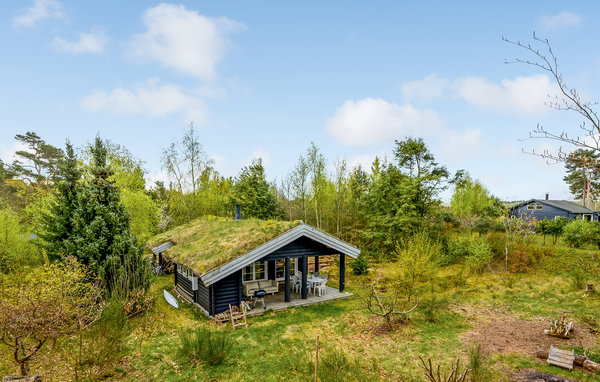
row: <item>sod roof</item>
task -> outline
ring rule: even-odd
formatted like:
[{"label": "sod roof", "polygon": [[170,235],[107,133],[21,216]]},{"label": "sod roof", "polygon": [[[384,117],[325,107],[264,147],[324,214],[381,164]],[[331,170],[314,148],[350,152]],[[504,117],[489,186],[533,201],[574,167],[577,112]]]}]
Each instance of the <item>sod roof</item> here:
[{"label": "sod roof", "polygon": [[289,222],[285,221],[246,219],[239,221],[218,217],[211,216],[200,218],[155,236],[148,241],[148,249],[170,240],[176,244],[164,254],[173,260],[190,268],[196,273],[201,276],[213,269],[221,266],[271,240],[289,230],[301,224],[300,221]]}]

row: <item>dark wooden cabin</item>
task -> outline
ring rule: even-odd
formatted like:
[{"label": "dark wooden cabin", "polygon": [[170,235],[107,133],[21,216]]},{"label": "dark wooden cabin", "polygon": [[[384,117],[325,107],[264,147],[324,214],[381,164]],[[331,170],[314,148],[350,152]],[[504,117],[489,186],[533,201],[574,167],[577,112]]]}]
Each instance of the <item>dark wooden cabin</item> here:
[{"label": "dark wooden cabin", "polygon": [[[309,268],[308,264],[310,258],[312,271],[319,271],[319,259],[324,256],[339,255],[339,280],[338,291],[343,292],[345,288],[345,273],[346,257],[357,258],[361,250],[302,222],[279,222],[250,219],[239,221],[217,218],[203,218],[171,233],[168,232],[157,238],[163,242],[152,249],[156,257],[161,258],[165,257],[176,263],[175,276],[175,288],[179,294],[202,309],[207,315],[212,316],[228,309],[230,304],[239,306],[243,296],[244,284],[254,282],[269,281],[277,287],[277,293],[282,293],[285,302],[289,302],[293,298],[307,299],[306,279]],[[302,286],[300,294],[292,296],[290,275],[298,271],[302,273]]]}]

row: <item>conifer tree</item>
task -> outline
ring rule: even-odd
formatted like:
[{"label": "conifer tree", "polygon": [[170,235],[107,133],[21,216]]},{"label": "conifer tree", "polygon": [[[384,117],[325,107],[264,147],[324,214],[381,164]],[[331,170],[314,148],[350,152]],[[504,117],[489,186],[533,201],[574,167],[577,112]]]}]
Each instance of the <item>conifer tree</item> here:
[{"label": "conifer tree", "polygon": [[120,192],[111,179],[112,172],[107,162],[107,148],[98,136],[92,149],[92,162],[90,168],[90,179],[84,184],[77,200],[77,205],[73,215],[73,233],[72,238],[75,248],[74,255],[83,263],[91,266],[97,271],[109,293],[126,293],[139,288],[146,289],[149,285],[148,271],[149,265],[142,255],[142,248],[136,242],[136,238],[130,233],[129,220],[129,215],[120,200]]},{"label": "conifer tree", "polygon": [[73,216],[77,207],[79,195],[81,191],[81,186],[80,182],[82,173],[78,165],[77,160],[72,145],[67,140],[64,159],[58,165],[58,180],[56,197],[50,208],[50,213],[42,215],[42,222],[43,232],[39,234],[43,240],[43,246],[47,253],[50,259],[57,259],[75,253],[77,249],[73,240],[74,229],[73,222]]}]

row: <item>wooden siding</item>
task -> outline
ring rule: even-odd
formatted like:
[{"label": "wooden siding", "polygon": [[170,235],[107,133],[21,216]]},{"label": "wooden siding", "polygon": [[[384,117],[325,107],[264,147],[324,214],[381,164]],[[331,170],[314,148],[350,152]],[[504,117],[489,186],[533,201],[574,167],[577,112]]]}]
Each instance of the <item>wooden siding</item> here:
[{"label": "wooden siding", "polygon": [[[536,209],[531,210],[527,209],[527,205],[524,205],[518,208],[513,209],[510,213],[514,216],[521,217],[525,215],[534,217],[538,220],[549,219],[553,219],[557,216],[559,216],[571,219],[580,218],[581,214],[577,214],[571,213],[565,210],[561,209],[545,204],[533,202],[529,204],[538,204],[543,205],[543,209],[540,210]],[[592,217],[595,219],[597,217]]]},{"label": "wooden siding", "polygon": [[313,240],[306,237],[302,237],[286,245],[266,256],[263,260],[270,260],[279,259],[287,257],[292,257],[296,258],[304,256],[320,256],[337,254],[337,251]]},{"label": "wooden siding", "polygon": [[189,302],[195,302],[196,297],[195,296],[195,291],[192,290],[192,282],[186,276],[179,274],[176,270],[175,285],[177,287],[178,287],[184,291],[192,301]]},{"label": "wooden siding", "polygon": [[234,305],[240,305],[242,294],[242,286],[241,284],[242,274],[241,270],[232,274],[212,285],[213,308],[211,312],[214,315],[229,309],[229,304]]},{"label": "wooden siding", "polygon": [[204,308],[208,312],[210,313],[212,304],[211,297],[211,292],[212,286],[206,287],[199,279],[198,286],[198,291],[196,291],[195,302]]}]

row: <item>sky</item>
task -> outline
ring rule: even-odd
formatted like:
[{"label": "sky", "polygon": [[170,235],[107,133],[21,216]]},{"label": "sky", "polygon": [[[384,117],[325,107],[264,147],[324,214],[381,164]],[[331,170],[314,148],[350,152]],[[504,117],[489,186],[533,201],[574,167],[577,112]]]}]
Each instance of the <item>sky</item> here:
[{"label": "sky", "polygon": [[[270,181],[284,178],[312,142],[316,142],[331,165],[341,159],[368,169],[375,156],[391,158],[395,140],[421,136],[438,160],[452,172],[463,168],[504,201],[542,198],[547,191],[552,199],[572,199],[565,182],[562,164],[549,165],[543,160],[522,151],[558,150],[558,144],[542,140],[523,140],[538,123],[552,131],[565,131],[577,136],[581,119],[572,112],[556,111],[546,106],[547,96],[556,93],[556,86],[545,71],[523,64],[505,64],[505,60],[534,58],[524,50],[502,41],[502,37],[530,43],[533,32],[550,41],[567,84],[591,101],[600,99],[600,25],[593,21],[600,10],[599,2],[530,1],[477,2],[323,1],[186,1],[174,3],[131,1],[4,0],[0,4],[0,159],[10,163],[18,146],[13,136],[32,130],[53,145],[64,147],[66,139],[78,146],[90,141],[97,135],[123,145],[144,162],[149,182],[167,179],[160,162],[162,149],[180,138],[192,120],[205,150],[223,176],[234,176],[254,158],[262,158]],[[447,201],[449,190],[441,195]]]}]

